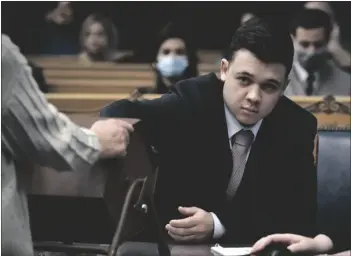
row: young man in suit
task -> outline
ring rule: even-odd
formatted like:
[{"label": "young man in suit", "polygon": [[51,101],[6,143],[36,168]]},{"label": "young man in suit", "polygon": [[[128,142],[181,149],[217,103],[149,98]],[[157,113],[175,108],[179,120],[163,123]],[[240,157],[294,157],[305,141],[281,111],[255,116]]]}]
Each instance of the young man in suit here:
[{"label": "young man in suit", "polygon": [[297,95],[325,95],[330,94],[342,96],[350,95],[351,91],[350,87],[351,79],[350,74],[342,70],[336,63],[335,58],[328,49],[328,43],[331,35],[332,25],[330,18],[326,13],[320,10],[310,9],[304,9],[293,18],[291,30],[294,43],[295,51],[295,55],[293,67],[290,74],[290,82],[285,92],[286,96]]},{"label": "young man in suit", "polygon": [[252,19],[243,25],[234,33],[230,47],[230,55],[221,61],[219,80],[214,73],[181,81],[171,88],[169,92],[158,99],[132,102],[127,100],[121,100],[113,103],[103,109],[100,115],[111,117],[128,117],[141,119],[144,134],[160,155],[159,166],[159,176],[156,189],[155,202],[161,221],[170,237],[178,242],[207,242],[215,240],[223,243],[248,244],[254,243],[258,239],[271,233],[286,232],[308,235],[314,232],[316,181],[313,153],[317,122],[313,115],[309,113],[283,95],[293,60],[293,44],[288,31],[257,19]]}]

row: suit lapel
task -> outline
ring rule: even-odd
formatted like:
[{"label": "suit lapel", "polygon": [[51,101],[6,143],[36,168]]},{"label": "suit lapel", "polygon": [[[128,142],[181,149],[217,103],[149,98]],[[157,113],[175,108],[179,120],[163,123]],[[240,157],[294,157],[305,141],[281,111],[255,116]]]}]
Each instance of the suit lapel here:
[{"label": "suit lapel", "polygon": [[246,163],[245,171],[244,175],[246,175],[255,180],[256,178],[259,174],[259,170],[266,171],[265,168],[267,156],[269,150],[267,150],[267,145],[269,145],[269,139],[271,135],[271,132],[269,127],[270,125],[270,120],[265,119],[263,121],[252,146],[250,152],[250,154]]},{"label": "suit lapel", "polygon": [[258,133],[255,141],[253,145],[247,162],[244,177],[249,180],[251,195],[251,201],[250,210],[252,223],[257,229],[266,222],[267,215],[269,219],[271,215],[269,211],[276,202],[275,198],[276,194],[275,181],[278,176],[281,177],[279,173],[275,173],[280,170],[277,166],[277,157],[279,157],[280,152],[279,148],[280,142],[279,138],[281,137],[280,130],[276,128],[279,121],[280,110],[279,101],[276,107],[269,116],[265,118]]},{"label": "suit lapel", "polygon": [[[224,109],[223,90],[223,82],[221,81],[214,75],[214,88],[218,88],[218,91],[210,93],[216,97],[211,96],[212,98],[212,103],[207,106],[211,106],[211,110],[207,110],[211,114],[210,118],[205,121],[207,122],[211,120],[213,126],[212,140],[214,152],[213,153],[218,159],[219,169],[214,171],[214,180],[218,181],[218,187],[222,189],[221,193],[225,193],[232,170],[232,157],[231,150],[229,144],[228,132]],[[218,170],[221,170],[219,175]]]},{"label": "suit lapel", "polygon": [[229,142],[228,131],[227,124],[224,111],[224,102],[222,102],[222,106],[220,114],[221,122],[221,132],[220,130],[221,137],[220,139],[221,143],[221,147],[223,150],[222,154],[223,160],[222,158],[224,168],[223,169],[223,174],[224,180],[222,185],[224,185],[225,190],[225,192],[228,185],[229,179],[230,179],[233,167],[233,162],[232,153]]}]

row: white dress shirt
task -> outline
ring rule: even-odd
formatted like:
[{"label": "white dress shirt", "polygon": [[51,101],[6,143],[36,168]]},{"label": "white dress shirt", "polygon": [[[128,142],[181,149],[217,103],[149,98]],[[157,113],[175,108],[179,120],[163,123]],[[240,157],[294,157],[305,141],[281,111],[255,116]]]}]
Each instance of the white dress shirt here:
[{"label": "white dress shirt", "polygon": [[[228,135],[228,143],[229,143],[231,150],[232,148],[231,139],[233,135],[234,135],[243,129],[246,130],[250,130],[252,131],[254,135],[254,139],[255,139],[261,125],[262,121],[262,119],[253,126],[249,128],[244,127],[241,125],[230,111],[226,105],[224,105],[225,116],[227,125]],[[212,211],[211,213],[213,218],[214,224],[214,229],[213,238],[217,239],[221,237],[225,234],[226,230],[225,228],[217,216]],[[247,156],[247,159],[250,153],[251,148],[250,146]]]},{"label": "white dress shirt", "polygon": [[[295,70],[298,77],[298,79],[303,83],[300,83],[301,87],[304,93],[305,92],[307,88],[307,79],[309,74],[308,73],[301,65],[298,61],[295,61],[293,65],[294,65]],[[319,72],[315,72],[313,73],[315,78],[313,84],[313,91],[319,90],[320,78]]]}]

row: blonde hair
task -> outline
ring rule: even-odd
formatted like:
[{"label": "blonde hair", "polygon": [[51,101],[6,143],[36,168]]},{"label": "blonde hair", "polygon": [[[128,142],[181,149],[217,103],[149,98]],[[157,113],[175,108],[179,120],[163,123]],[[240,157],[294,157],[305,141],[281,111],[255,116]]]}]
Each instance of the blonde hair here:
[{"label": "blonde hair", "polygon": [[97,13],[92,13],[94,14],[91,14],[83,21],[80,33],[80,45],[83,52],[86,52],[85,41],[86,36],[89,29],[94,23],[99,23],[103,27],[105,35],[106,35],[107,39],[107,43],[106,58],[109,60],[115,56],[118,46],[118,34],[117,29],[111,20],[107,17],[101,14]]}]

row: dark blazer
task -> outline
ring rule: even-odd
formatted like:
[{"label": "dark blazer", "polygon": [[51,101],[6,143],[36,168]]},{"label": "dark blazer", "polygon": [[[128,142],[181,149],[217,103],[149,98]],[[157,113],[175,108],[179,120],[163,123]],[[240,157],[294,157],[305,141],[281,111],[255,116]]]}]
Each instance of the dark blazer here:
[{"label": "dark blazer", "polygon": [[232,201],[226,202],[226,190],[232,170],[232,154],[229,146],[222,91],[223,84],[214,73],[181,81],[171,88],[169,92],[158,99],[132,102],[125,100],[114,102],[102,110],[101,115],[105,117],[128,117],[141,119],[143,132],[160,154],[160,169],[155,198],[156,207],[161,217],[162,226],[172,219],[181,217],[177,210],[177,206],[197,206],[207,211],[216,213],[227,230],[226,234],[220,242],[251,244],[263,236],[273,233],[291,232],[306,235],[314,235],[316,199],[316,171],[314,165],[313,150],[317,123],[313,115],[306,111],[283,95],[275,108],[263,121],[251,150],[242,181],[237,193]]}]

